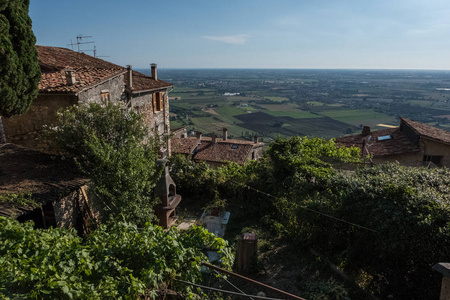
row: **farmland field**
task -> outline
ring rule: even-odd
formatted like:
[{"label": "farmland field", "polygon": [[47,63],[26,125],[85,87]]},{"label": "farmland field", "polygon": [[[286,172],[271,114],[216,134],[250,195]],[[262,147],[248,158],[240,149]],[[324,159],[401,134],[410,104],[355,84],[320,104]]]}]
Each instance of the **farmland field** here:
[{"label": "farmland field", "polygon": [[[368,125],[378,129],[377,124],[398,125],[400,116],[446,129],[450,128],[450,98],[450,91],[442,90],[450,81],[450,72],[445,71],[377,70],[302,70],[224,69],[180,70],[165,70],[160,75],[161,79],[174,83],[174,88],[170,93],[171,127],[185,126],[189,131],[199,130],[206,134],[221,134],[222,127],[227,127],[230,134],[237,138],[247,138],[256,132],[261,137],[289,136],[294,135],[320,136],[328,138],[360,132],[361,126]],[[231,97],[230,93],[238,93]]]}]

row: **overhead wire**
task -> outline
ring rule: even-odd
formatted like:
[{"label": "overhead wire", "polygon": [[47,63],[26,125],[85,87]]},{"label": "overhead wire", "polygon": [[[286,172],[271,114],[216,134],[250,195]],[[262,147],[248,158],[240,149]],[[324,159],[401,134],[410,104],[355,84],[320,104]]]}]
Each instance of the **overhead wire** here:
[{"label": "overhead wire", "polygon": [[[355,223],[339,218],[333,216],[313,209],[307,207],[301,206],[299,208],[321,215],[335,220],[341,222],[360,228],[366,230],[376,233],[378,233],[378,231],[359,224]],[[279,198],[270,194],[242,183],[239,183],[233,180],[229,180],[237,184],[241,184],[242,185],[248,189],[272,198],[276,199]]]},{"label": "overhead wire", "polygon": [[173,280],[175,281],[186,284],[201,288],[203,289],[210,290],[227,294],[229,294],[244,297],[260,299],[271,300],[284,300],[280,298],[273,298],[262,296],[246,295],[248,294],[239,293],[231,291],[220,289],[206,286],[197,284],[182,280],[176,279]]}]

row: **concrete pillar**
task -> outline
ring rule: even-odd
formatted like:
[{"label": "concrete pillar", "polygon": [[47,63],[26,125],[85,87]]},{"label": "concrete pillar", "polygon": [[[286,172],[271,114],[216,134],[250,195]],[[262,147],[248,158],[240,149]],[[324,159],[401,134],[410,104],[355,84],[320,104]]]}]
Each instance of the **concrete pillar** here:
[{"label": "concrete pillar", "polygon": [[441,287],[440,300],[450,300],[450,263],[439,263],[435,265],[434,264],[433,269],[436,271],[440,272],[443,276]]}]

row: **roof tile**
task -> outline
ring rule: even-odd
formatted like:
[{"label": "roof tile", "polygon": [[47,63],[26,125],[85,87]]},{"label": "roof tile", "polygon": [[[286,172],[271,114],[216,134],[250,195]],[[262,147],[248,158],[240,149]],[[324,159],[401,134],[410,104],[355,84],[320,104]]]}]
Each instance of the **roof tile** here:
[{"label": "roof tile", "polygon": [[[42,77],[39,87],[40,93],[76,93],[86,88],[123,73],[126,72],[126,68],[83,53],[64,48],[44,46],[36,46],[39,56],[39,63],[41,67]],[[136,92],[161,88],[166,88],[173,85],[162,80],[155,80],[151,77],[135,71],[133,71],[133,91]],[[70,69],[75,70],[76,74],[77,83],[73,85],[67,85],[64,69]]]}]

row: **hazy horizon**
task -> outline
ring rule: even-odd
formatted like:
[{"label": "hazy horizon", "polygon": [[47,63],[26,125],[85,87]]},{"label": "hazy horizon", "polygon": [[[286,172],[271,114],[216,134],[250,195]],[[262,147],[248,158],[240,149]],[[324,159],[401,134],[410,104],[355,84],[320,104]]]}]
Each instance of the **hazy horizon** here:
[{"label": "hazy horizon", "polygon": [[450,70],[450,39],[444,38],[450,35],[450,4],[443,0],[431,0],[426,2],[417,0],[397,0],[364,1],[350,0],[334,1],[330,0],[314,1],[281,0],[277,1],[259,0],[217,2],[204,0],[138,1],[99,0],[95,1],[81,0],[75,2],[51,0],[35,0],[30,2],[30,14],[38,44],[70,48],[77,35],[93,36],[82,40],[93,44],[82,44],[81,48],[87,51],[96,46],[97,54],[107,60],[120,65],[132,65],[136,68],[145,68],[155,61],[160,68],[183,69],[237,69],[312,69],[415,70]]}]

